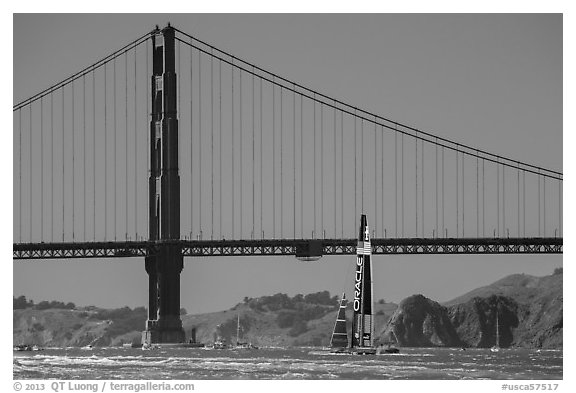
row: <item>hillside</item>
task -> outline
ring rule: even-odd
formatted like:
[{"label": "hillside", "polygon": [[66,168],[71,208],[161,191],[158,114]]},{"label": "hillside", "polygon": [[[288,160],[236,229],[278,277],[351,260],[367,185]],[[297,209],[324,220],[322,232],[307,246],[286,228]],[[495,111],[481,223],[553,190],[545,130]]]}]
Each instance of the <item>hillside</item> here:
[{"label": "hillside", "polygon": [[[489,285],[475,289],[444,304],[440,304],[421,295],[413,295],[396,304],[380,302],[374,304],[376,341],[395,342],[402,346],[452,346],[491,347],[495,340],[495,319],[498,312],[502,347],[514,347],[561,348],[563,343],[563,296],[562,291],[563,275],[561,269],[550,276],[540,277],[518,274],[508,276]],[[313,294],[290,297],[284,294],[245,299],[230,310],[196,315],[181,315],[187,340],[195,328],[197,341],[209,344],[219,337],[233,343],[236,339],[237,320],[240,316],[240,340],[262,346],[328,346],[338,307],[338,298],[324,291]],[[140,341],[147,317],[145,308],[107,310],[90,307],[79,309],[73,305],[56,302],[42,302],[35,305],[21,298],[14,300],[13,323],[13,343],[63,347],[87,345],[111,346]],[[351,309],[349,304],[348,312],[348,331],[351,331]]]}]

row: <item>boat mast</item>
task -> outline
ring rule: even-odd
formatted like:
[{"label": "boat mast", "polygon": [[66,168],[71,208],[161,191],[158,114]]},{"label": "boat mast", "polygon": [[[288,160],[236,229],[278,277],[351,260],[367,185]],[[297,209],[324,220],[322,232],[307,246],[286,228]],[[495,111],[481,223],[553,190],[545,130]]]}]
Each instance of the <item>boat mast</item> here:
[{"label": "boat mast", "polygon": [[237,338],[236,343],[238,346],[239,342],[240,325],[240,318],[238,313],[237,326]]}]

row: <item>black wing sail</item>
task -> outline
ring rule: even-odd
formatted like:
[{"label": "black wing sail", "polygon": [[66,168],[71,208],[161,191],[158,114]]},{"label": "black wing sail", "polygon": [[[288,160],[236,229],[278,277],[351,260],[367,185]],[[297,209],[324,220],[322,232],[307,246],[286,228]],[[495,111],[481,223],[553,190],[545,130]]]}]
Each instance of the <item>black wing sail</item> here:
[{"label": "black wing sail", "polygon": [[346,317],[345,313],[347,302],[344,293],[343,295],[340,304],[337,317],[331,339],[330,346],[333,348],[344,348],[348,347],[348,336],[346,326]]},{"label": "black wing sail", "polygon": [[370,235],[366,215],[362,214],[361,219],[357,248],[357,259],[355,273],[353,308],[354,312],[353,325],[352,347],[356,348],[373,347],[374,330],[372,308],[373,287],[372,282],[371,251]]}]

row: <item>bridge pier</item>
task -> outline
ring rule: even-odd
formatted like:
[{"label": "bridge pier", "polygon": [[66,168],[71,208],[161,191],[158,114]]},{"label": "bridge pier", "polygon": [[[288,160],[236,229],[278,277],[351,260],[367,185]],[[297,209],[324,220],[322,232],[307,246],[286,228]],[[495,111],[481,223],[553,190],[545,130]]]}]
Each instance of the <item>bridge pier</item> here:
[{"label": "bridge pier", "polygon": [[163,243],[163,241],[178,241],[180,237],[180,183],[178,163],[178,120],[177,115],[174,30],[169,24],[165,29],[155,31],[152,36],[153,48],[152,105],[152,116],[150,124],[149,228],[151,241],[157,241],[157,254],[146,257],[145,264],[149,279],[148,319],[146,323],[146,329],[142,334],[142,344],[165,343],[184,343],[185,336],[180,317],[180,275],[183,268],[183,258],[181,248],[176,242]]}]

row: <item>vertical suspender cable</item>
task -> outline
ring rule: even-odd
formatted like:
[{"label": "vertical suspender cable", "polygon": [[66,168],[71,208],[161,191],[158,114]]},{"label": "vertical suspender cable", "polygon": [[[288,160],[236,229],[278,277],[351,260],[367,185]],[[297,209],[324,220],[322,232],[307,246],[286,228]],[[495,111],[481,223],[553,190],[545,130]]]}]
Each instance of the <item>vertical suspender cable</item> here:
[{"label": "vertical suspender cable", "polygon": [[[144,129],[147,129],[146,135],[146,144],[145,148],[146,154],[146,161],[147,169],[146,173],[147,177],[149,176],[150,166],[150,156],[149,158],[150,150],[150,134],[148,122],[148,116],[147,114],[150,107],[149,104],[148,98],[151,94],[147,87],[145,91],[146,95],[146,105],[144,113],[145,115]],[[146,71],[144,77],[144,86],[147,86],[149,82],[148,78],[149,68],[148,61],[149,63],[149,56],[148,41],[145,45],[146,49],[146,55],[145,59],[146,67]],[[146,192],[147,197],[146,200],[147,204],[146,207],[150,205],[149,192]],[[148,231],[148,238],[150,238],[150,235]],[[148,229],[149,232],[149,225],[147,225]]]},{"label": "vertical suspender cable", "polygon": [[273,196],[272,201],[273,205],[272,212],[272,222],[273,220],[272,230],[273,238],[275,238],[276,221],[275,196],[275,185],[276,181],[275,170],[275,153],[276,149],[275,136],[275,120],[276,116],[275,112],[276,108],[275,101],[275,85],[273,77],[272,88],[272,134],[272,192]]},{"label": "vertical suspender cable", "polygon": [[75,123],[74,125],[75,119],[74,113],[75,111],[75,107],[74,103],[75,99],[74,81],[71,84],[71,130],[72,138],[71,136],[72,148],[72,166],[71,170],[72,174],[72,240],[75,241]]},{"label": "vertical suspender cable", "polygon": [[231,204],[232,215],[231,219],[232,229],[232,239],[234,239],[234,226],[235,216],[234,212],[235,198],[235,180],[234,147],[235,140],[234,129],[234,95],[234,58],[232,58],[231,71],[231,126],[232,139],[231,148],[231,158],[232,180],[232,195]]},{"label": "vertical suspender cable", "polygon": [[[138,164],[138,143],[137,134],[138,136],[137,127],[137,48],[135,45],[134,50],[134,179],[135,184],[134,193],[135,197],[134,204],[135,226],[135,240],[138,240],[138,176],[137,172]],[[178,41],[178,56],[179,60],[178,67],[178,92],[180,93],[181,88],[180,79],[180,41]],[[181,107],[180,102],[180,95],[179,93],[178,104],[178,111]],[[182,157],[180,153],[178,157]]]},{"label": "vertical suspender cable", "polygon": [[505,187],[505,173],[506,167],[503,163],[502,166],[502,192],[503,190],[502,199],[503,197],[502,203],[502,207],[503,225],[502,232],[503,230],[502,236],[506,236],[507,231],[506,224],[506,211],[505,206],[506,208]]},{"label": "vertical suspender cable", "polygon": [[[18,132],[19,140],[19,152],[18,156],[19,162],[18,170],[19,182],[18,181],[19,187],[19,195],[18,193],[19,201],[18,203],[19,207],[19,226],[18,230],[19,232],[18,241],[22,243],[22,215],[23,209],[22,204],[23,200],[22,193],[22,109],[20,108],[18,109],[19,117],[19,134]],[[51,101],[52,99],[52,92],[51,94]],[[52,181],[52,185],[54,184]],[[53,196],[52,199],[53,202]]]},{"label": "vertical suspender cable", "polygon": [[561,237],[562,237],[562,190],[561,192],[562,181],[560,180],[558,180],[558,192],[559,198],[558,203],[559,201],[559,213],[558,236]]},{"label": "vertical suspender cable", "polygon": [[324,237],[324,201],[323,197],[324,193],[323,192],[324,184],[323,169],[324,165],[323,158],[323,152],[324,148],[323,137],[324,130],[323,123],[323,113],[324,111],[323,106],[323,102],[321,102],[320,109],[320,149],[321,151],[320,158],[320,204],[321,217],[320,224],[321,222],[320,229],[322,237],[323,239]]},{"label": "vertical suspender cable", "polygon": [[219,234],[220,234],[219,238],[222,239],[222,147],[223,143],[222,138],[222,62],[223,61],[219,60],[219,161],[220,159],[219,166]]},{"label": "vertical suspender cable", "polygon": [[[93,155],[93,203],[93,240],[96,241],[96,141],[95,137],[96,131],[96,104],[95,81],[95,69],[92,73],[92,91],[93,95],[92,99],[93,109],[93,131],[92,135]],[[114,108],[115,106],[115,99],[114,101]],[[115,59],[114,64],[115,66]],[[116,171],[113,172],[116,173]]]},{"label": "vertical suspender cable", "polygon": [[364,212],[364,120],[362,117],[361,122],[361,210],[363,214]]},{"label": "vertical suspender cable", "polygon": [[192,235],[194,232],[194,165],[194,124],[193,120],[194,114],[194,65],[194,53],[190,45],[190,237],[192,240]]},{"label": "vertical suspender cable", "polygon": [[334,173],[334,238],[337,239],[337,179],[337,152],[336,154],[337,146],[337,126],[336,103],[334,100],[333,105],[334,105],[333,112],[334,139],[334,152],[333,150],[334,158],[334,169],[333,167]]},{"label": "vertical suspender cable", "polygon": [[255,90],[254,67],[252,67],[252,239],[255,235]]},{"label": "vertical suspender cable", "polygon": [[280,237],[283,238],[283,88],[284,87],[280,86]]},{"label": "vertical suspender cable", "polygon": [[82,157],[83,155],[83,219],[84,227],[83,240],[87,242],[87,238],[86,234],[87,230],[86,225],[86,160],[87,162],[86,155],[86,107],[85,103],[86,99],[86,92],[85,75],[82,76],[83,88],[83,152]]},{"label": "vertical suspender cable", "polygon": [[314,94],[314,98],[312,102],[313,104],[313,149],[314,171],[313,183],[314,193],[314,209],[313,214],[314,218],[313,233],[313,238],[315,238],[316,230],[316,218],[317,214],[316,203],[316,165],[316,107],[315,92]]},{"label": "vertical suspender cable", "polygon": [[262,78],[260,78],[259,86],[260,88],[259,102],[260,110],[260,231],[262,235],[262,239],[264,237],[263,222],[263,91]]},{"label": "vertical suspender cable", "polygon": [[[446,223],[444,219],[444,201],[446,193],[445,191],[444,184],[444,180],[446,172],[445,173],[444,160],[444,145],[442,145],[442,232],[444,233],[446,230]],[[446,237],[448,237],[448,235],[446,232]]]},{"label": "vertical suspender cable", "polygon": [[344,238],[344,187],[343,183],[344,175],[344,144],[343,119],[344,113],[340,110],[340,137],[341,145],[340,143],[341,151],[341,172],[340,170],[341,178],[340,184],[341,186],[341,238]]},{"label": "vertical suspender cable", "polygon": [[496,166],[497,172],[497,228],[496,232],[499,238],[500,236],[500,186],[500,167],[499,160],[497,157],[497,162]]},{"label": "vertical suspender cable", "polygon": [[455,151],[456,159],[456,238],[460,237],[459,236],[459,155],[458,144],[456,144],[456,153]]},{"label": "vertical suspender cable", "polygon": [[397,159],[397,137],[398,133],[396,131],[394,134],[394,140],[395,144],[394,153],[395,163],[394,167],[395,179],[395,236],[398,237],[398,180]]},{"label": "vertical suspender cable", "polygon": [[199,214],[198,218],[199,222],[199,227],[200,239],[202,239],[202,109],[201,94],[202,90],[201,67],[201,61],[202,53],[199,49],[198,54],[198,120],[199,130],[198,134],[199,140],[199,201]]},{"label": "vertical suspender cable", "polygon": [[127,52],[124,52],[125,60],[125,238],[128,239],[128,63],[128,57]]},{"label": "vertical suspender cable", "polygon": [[435,236],[438,237],[438,231],[439,227],[438,225],[439,207],[438,198],[439,200],[438,181],[438,170],[439,172],[438,163],[438,148],[437,139],[436,137],[435,144],[435,197],[436,195],[435,202],[435,211],[436,217],[435,215],[436,220],[435,231]]},{"label": "vertical suspender cable", "polygon": [[415,131],[415,139],[414,137],[415,143],[415,180],[416,178],[415,185],[415,237],[418,237],[418,131]]},{"label": "vertical suspender cable", "polygon": [[526,205],[525,200],[526,195],[525,186],[525,170],[523,170],[523,182],[522,180],[523,186],[523,201],[522,205],[523,211],[523,235],[525,238],[526,234],[525,227],[526,227],[525,216],[525,209]]},{"label": "vertical suspender cable", "polygon": [[538,173],[538,235],[540,238],[541,234],[541,187],[540,185],[541,181],[541,177]]},{"label": "vertical suspender cable", "polygon": [[[33,232],[32,227],[33,222],[32,221],[32,209],[33,205],[32,200],[33,193],[32,189],[33,181],[32,182],[33,176],[32,172],[33,168],[32,147],[33,143],[32,132],[32,104],[28,107],[30,108],[29,113],[29,175],[30,179],[29,190],[29,234],[30,244],[33,241],[32,236]],[[63,125],[64,127],[64,120]],[[64,106],[64,100],[63,103]]]},{"label": "vertical suspender cable", "polygon": [[404,237],[404,135],[402,132],[401,137],[401,225],[402,228],[401,233],[402,237]]},{"label": "vertical suspender cable", "polygon": [[105,63],[103,71],[104,71],[104,126],[104,167],[105,165],[104,176],[105,179],[104,184],[104,234],[105,239],[106,238],[107,228],[107,215],[108,217],[107,208],[107,201],[108,197],[107,186],[107,182],[108,162],[106,153],[107,151],[107,89],[107,67]]},{"label": "vertical suspender cable", "polygon": [[381,193],[381,201],[380,201],[382,206],[381,210],[382,214],[382,236],[386,237],[385,234],[386,234],[385,221],[385,206],[384,199],[385,201],[384,194],[384,136],[384,132],[383,127],[382,125],[380,130],[381,136],[381,188],[382,192]]},{"label": "vertical suspender cable", "polygon": [[[51,113],[50,117],[51,137],[51,177],[50,181],[51,187],[51,213],[50,217],[51,227],[51,241],[54,241],[54,134],[53,119],[54,115],[53,106],[53,94],[51,91],[50,96],[51,105],[50,109]],[[19,194],[20,202],[20,208],[22,198],[20,189],[20,196]],[[21,121],[21,110],[19,110],[20,116],[20,123]],[[19,241],[21,241],[21,232],[20,234]],[[21,172],[21,164],[19,169]]]},{"label": "vertical suspender cable", "polygon": [[[117,240],[117,195],[118,191],[117,180],[117,170],[118,172],[117,163],[117,103],[116,96],[117,92],[116,79],[116,56],[113,62],[113,116],[114,120],[113,133],[113,154],[114,158],[113,162],[114,184],[113,198],[114,204],[114,215],[113,219],[114,223],[114,239]],[[95,177],[95,163],[94,161],[94,179]],[[94,137],[94,146],[95,144],[95,135]],[[94,127],[94,134],[96,132]],[[94,150],[95,155],[96,150]]]},{"label": "vertical suspender cable", "polygon": [[479,235],[479,162],[478,151],[476,151],[476,211],[476,221],[477,227],[476,236],[478,239]]},{"label": "vertical suspender cable", "polygon": [[519,239],[521,237],[520,230],[520,168],[520,164],[521,163],[517,162],[517,211],[517,235]]},{"label": "vertical suspender cable", "polygon": [[355,207],[353,220],[354,219],[355,221],[358,213],[357,206],[357,176],[358,178],[357,169],[357,128],[356,107],[354,110],[353,122],[354,120],[354,186],[355,184],[354,191],[354,205]]},{"label": "vertical suspender cable", "polygon": [[374,122],[374,181],[375,199],[374,204],[375,202],[375,213],[374,211],[375,217],[374,229],[377,233],[377,221],[379,221],[378,210],[378,196],[377,189],[378,191],[377,182],[377,148],[378,144],[377,143],[377,139],[376,122],[377,120],[375,115]]},{"label": "vertical suspender cable", "polygon": [[42,242],[44,241],[43,232],[43,216],[44,194],[44,165],[43,154],[44,146],[43,123],[43,97],[41,97],[40,102],[40,141],[41,139],[40,146],[40,168],[41,186],[41,190],[40,197],[41,195],[40,206],[40,241]]},{"label": "vertical suspender cable", "polygon": [[190,231],[191,239],[194,232],[194,223],[193,218],[194,214],[193,197],[193,185],[194,181],[193,162],[193,110],[194,99],[193,84],[193,48],[194,47],[190,46],[190,153],[189,151],[190,157],[190,216],[191,222],[190,227]]},{"label": "vertical suspender cable", "polygon": [[424,237],[424,222],[425,217],[424,204],[424,188],[425,184],[424,179],[424,141],[422,141],[421,144],[422,145],[421,152],[421,179],[422,183],[421,190],[421,203],[422,205],[421,210],[422,214],[421,218],[422,226],[422,237]]},{"label": "vertical suspender cable", "polygon": [[304,183],[303,176],[303,116],[303,97],[304,96],[300,95],[300,162],[300,183],[301,181],[300,188],[300,197],[301,221],[300,219],[301,227],[301,238],[304,238],[303,223],[304,214],[303,195],[303,187]]},{"label": "vertical suspender cable", "polygon": [[211,86],[210,93],[211,127],[211,241],[214,237],[214,105],[213,68],[213,54],[211,48],[210,65],[210,80]]},{"label": "vertical suspender cable", "polygon": [[293,148],[293,239],[296,239],[296,99],[295,86],[293,83],[293,144],[292,146]]},{"label": "vertical suspender cable", "polygon": [[483,211],[482,218],[482,237],[485,237],[485,161],[483,158],[482,163],[482,213]]},{"label": "vertical suspender cable", "polygon": [[544,175],[543,180],[543,236],[546,237],[546,178]]},{"label": "vertical suspender cable", "polygon": [[65,144],[65,125],[64,116],[65,112],[64,108],[65,96],[65,90],[63,85],[62,88],[62,241],[64,241],[65,235],[65,216],[64,212],[65,204]]},{"label": "vertical suspender cable", "polygon": [[239,69],[239,126],[239,148],[240,152],[239,157],[240,163],[239,167],[240,177],[240,207],[239,211],[240,217],[240,239],[242,239],[243,227],[243,163],[243,123],[242,118],[243,112],[243,108],[242,101],[243,103],[242,90],[242,69]]},{"label": "vertical suspender cable", "polygon": [[462,153],[462,162],[461,166],[462,180],[462,237],[465,237],[465,155],[463,151]]}]

